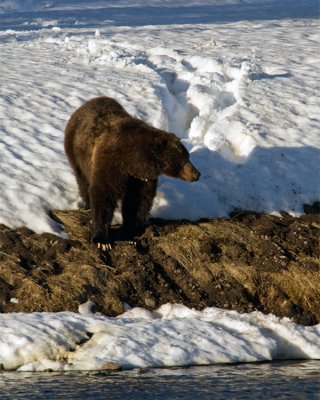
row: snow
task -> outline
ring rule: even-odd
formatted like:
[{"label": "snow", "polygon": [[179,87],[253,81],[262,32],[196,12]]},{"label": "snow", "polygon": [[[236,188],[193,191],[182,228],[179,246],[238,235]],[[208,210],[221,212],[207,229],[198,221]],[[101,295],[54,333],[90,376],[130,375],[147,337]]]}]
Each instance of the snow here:
[{"label": "snow", "polygon": [[138,308],[133,308],[117,318],[109,318],[97,315],[84,315],[68,312],[58,313],[4,314],[0,320],[0,365],[5,369],[15,369],[19,371],[39,371],[100,370],[110,363],[118,365],[125,369],[141,367],[158,367],[263,361],[281,359],[320,359],[320,324],[312,327],[304,327],[295,324],[287,318],[281,319],[272,315],[266,316],[258,312],[242,315],[234,311],[227,311],[215,308],[208,308],[202,311],[193,310],[181,305],[165,304],[155,311],[151,312]]},{"label": "snow", "polygon": [[[191,159],[202,174],[200,181],[191,184],[162,176],[152,213],[156,217],[194,220],[204,217],[225,217],[236,208],[279,214],[282,210],[296,216],[303,213],[303,203],[311,203],[319,199],[319,118],[320,104],[317,85],[320,59],[318,55],[319,32],[316,18],[317,4],[313,2],[285,2],[251,0],[246,2],[230,1],[193,1],[189,3],[150,1],[146,7],[141,1],[70,1],[2,1],[0,8],[2,21],[0,33],[1,69],[0,127],[1,131],[0,200],[0,223],[15,227],[25,225],[37,232],[46,231],[63,234],[60,227],[47,215],[51,208],[69,209],[78,208],[79,200],[76,183],[63,151],[63,132],[67,121],[73,111],[88,99],[100,95],[115,97],[131,113],[157,127],[176,132],[191,153]],[[205,10],[208,14],[199,23],[198,18]],[[127,17],[121,21],[117,18],[125,12]],[[172,18],[173,12],[176,24],[168,25]],[[118,213],[113,221],[122,222]],[[150,17],[145,26],[144,14]],[[295,10],[299,11],[300,18],[295,18]],[[158,18],[159,24],[149,26]],[[186,14],[191,17],[187,25]],[[96,20],[91,21],[91,12]]]},{"label": "snow", "polygon": [[[171,219],[197,219],[203,217],[226,217],[235,208],[279,214],[282,210],[296,216],[303,212],[303,204],[319,200],[319,130],[320,126],[319,73],[319,50],[318,2],[313,0],[196,0],[186,1],[150,0],[147,6],[143,0],[69,0],[2,0],[0,6],[0,85],[1,89],[0,104],[0,222],[11,227],[26,226],[38,232],[51,232],[64,235],[63,229],[48,216],[49,209],[73,209],[78,207],[79,199],[76,183],[63,151],[63,130],[72,112],[90,98],[100,95],[113,96],[131,113],[157,127],[176,132],[191,153],[191,159],[202,175],[198,182],[192,184],[162,176],[151,215]],[[99,368],[107,361],[119,363],[125,367],[199,364],[263,360],[279,358],[319,358],[319,327],[305,328],[288,321],[255,313],[242,315],[215,309],[206,310],[201,313],[171,305],[155,314],[135,310],[116,319],[88,315],[90,307],[83,307],[83,314],[9,314],[0,316],[0,362],[4,367],[34,370],[86,369]],[[94,334],[85,345],[75,345],[88,337],[87,332]],[[118,213],[114,222],[121,221]]]}]

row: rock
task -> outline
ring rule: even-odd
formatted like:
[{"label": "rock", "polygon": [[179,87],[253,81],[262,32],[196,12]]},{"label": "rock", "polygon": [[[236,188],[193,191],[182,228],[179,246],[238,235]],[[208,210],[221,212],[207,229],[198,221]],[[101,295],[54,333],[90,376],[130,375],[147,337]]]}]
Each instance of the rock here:
[{"label": "rock", "polygon": [[94,314],[96,309],[96,304],[93,302],[89,300],[87,302],[80,305],[79,305],[78,309],[78,313],[87,315]]},{"label": "rock", "polygon": [[156,306],[156,301],[150,297],[146,297],[144,300],[145,305],[147,308],[154,309]]},{"label": "rock", "polygon": [[122,366],[116,363],[110,362],[103,364],[101,368],[99,369],[102,371],[108,371],[113,372],[120,371],[122,370]]}]

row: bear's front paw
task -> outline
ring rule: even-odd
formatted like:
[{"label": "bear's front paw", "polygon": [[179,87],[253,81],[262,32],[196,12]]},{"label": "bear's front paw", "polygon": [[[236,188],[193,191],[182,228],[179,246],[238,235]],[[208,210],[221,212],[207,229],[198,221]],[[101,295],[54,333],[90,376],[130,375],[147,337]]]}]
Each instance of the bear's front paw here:
[{"label": "bear's front paw", "polygon": [[111,243],[102,243],[98,242],[97,245],[97,246],[99,250],[104,252],[112,250],[112,246]]},{"label": "bear's front paw", "polygon": [[98,250],[103,251],[101,252],[110,251],[112,248],[111,242],[107,239],[109,239],[105,233],[103,232],[104,233],[97,232],[99,233],[93,234],[92,238],[92,242],[97,246]]}]

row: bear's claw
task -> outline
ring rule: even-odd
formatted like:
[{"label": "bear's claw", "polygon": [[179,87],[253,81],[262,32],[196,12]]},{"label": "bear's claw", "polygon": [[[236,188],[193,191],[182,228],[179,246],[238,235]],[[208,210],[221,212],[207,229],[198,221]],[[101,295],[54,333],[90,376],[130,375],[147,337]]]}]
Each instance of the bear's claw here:
[{"label": "bear's claw", "polygon": [[104,252],[107,251],[108,251],[112,250],[112,245],[109,243],[102,243],[98,242],[97,245],[98,249]]}]

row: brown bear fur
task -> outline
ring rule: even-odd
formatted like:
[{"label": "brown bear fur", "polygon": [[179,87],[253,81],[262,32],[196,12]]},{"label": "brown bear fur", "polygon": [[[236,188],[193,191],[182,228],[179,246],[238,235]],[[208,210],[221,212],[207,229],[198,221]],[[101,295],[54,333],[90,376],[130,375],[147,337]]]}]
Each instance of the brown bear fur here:
[{"label": "brown bear fur", "polygon": [[123,230],[125,237],[130,238],[146,225],[156,192],[158,175],[163,174],[189,181],[195,181],[199,179],[200,174],[189,161],[189,154],[178,138],[174,134],[152,127],[141,120],[131,117],[118,102],[108,97],[99,97],[89,101],[76,110],[69,120],[65,130],[65,151],[75,174],[81,196],[92,212],[93,224],[93,241],[97,243],[106,243],[108,239],[108,232],[118,200],[122,200]]}]

